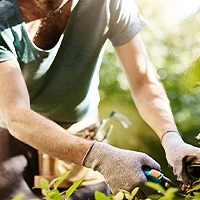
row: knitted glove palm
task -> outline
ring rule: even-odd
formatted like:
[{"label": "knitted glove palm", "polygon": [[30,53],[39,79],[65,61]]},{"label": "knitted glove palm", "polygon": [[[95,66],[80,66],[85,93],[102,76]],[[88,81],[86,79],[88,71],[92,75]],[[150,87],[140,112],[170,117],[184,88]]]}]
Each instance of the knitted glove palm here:
[{"label": "knitted glove palm", "polygon": [[[191,164],[192,163],[188,163],[189,161],[188,157],[191,156],[193,157],[193,160],[200,156],[200,148],[198,148],[184,142],[179,134],[175,132],[169,132],[163,136],[162,140],[162,144],[166,154],[166,158],[169,164],[173,169],[174,174],[177,176],[178,181],[179,181],[185,184],[189,184],[190,183],[190,179],[187,166]],[[191,159],[190,162],[192,162]]]},{"label": "knitted glove palm", "polygon": [[160,168],[159,164],[146,154],[134,151],[124,150],[119,149],[107,144],[98,142],[95,141],[88,152],[83,161],[83,165],[86,167],[91,168],[100,172],[104,177],[106,182],[110,188],[113,194],[116,194],[121,189],[123,189],[131,192],[135,187],[147,181],[142,169],[142,166],[149,166],[152,168],[159,170]]}]

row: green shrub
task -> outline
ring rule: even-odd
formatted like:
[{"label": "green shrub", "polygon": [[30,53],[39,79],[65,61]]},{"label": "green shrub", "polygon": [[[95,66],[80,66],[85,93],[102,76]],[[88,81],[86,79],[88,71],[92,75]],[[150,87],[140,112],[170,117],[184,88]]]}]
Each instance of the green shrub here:
[{"label": "green shrub", "polygon": [[[150,195],[145,199],[148,200],[200,200],[200,179],[193,183],[191,189],[190,189],[185,193],[180,190],[180,188],[172,187],[165,188],[159,184],[158,183],[150,182],[146,182],[145,185],[155,191],[155,195]],[[80,184],[83,180],[82,179],[75,182],[73,184],[70,188],[65,191],[61,192],[58,189],[59,186],[68,175],[69,175],[70,171],[68,171],[60,176],[60,177],[54,179],[49,183],[46,179],[42,178],[40,181],[40,186],[32,188],[35,189],[41,189],[42,195],[43,195],[45,200],[66,200],[70,197]],[[140,200],[137,198],[137,194],[139,190],[139,187],[135,187],[131,193],[127,191],[123,190],[122,190],[115,195],[111,194],[107,196],[103,193],[99,191],[95,191],[94,195],[96,200]],[[23,194],[20,194],[15,197],[11,200],[23,200]],[[195,138],[200,141],[200,134]],[[34,200],[38,200],[36,199],[31,199]]]}]

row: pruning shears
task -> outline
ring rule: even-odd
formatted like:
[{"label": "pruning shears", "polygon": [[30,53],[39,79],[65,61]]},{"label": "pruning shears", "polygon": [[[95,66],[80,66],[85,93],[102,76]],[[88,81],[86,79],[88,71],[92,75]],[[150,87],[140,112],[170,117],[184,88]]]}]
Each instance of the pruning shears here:
[{"label": "pruning shears", "polygon": [[161,172],[157,170],[153,169],[145,169],[143,170],[145,175],[149,181],[157,183],[162,185],[166,188],[171,186],[174,187],[178,187],[178,185],[173,182],[168,178]]},{"label": "pruning shears", "polygon": [[[143,169],[144,173],[148,180],[149,181],[160,184],[161,185],[165,188],[173,187],[177,188],[181,187],[177,184],[176,184],[168,178],[161,172],[157,170],[153,169]],[[193,174],[190,174],[190,176],[196,179],[198,179],[200,175],[200,165],[199,163],[197,164],[193,164],[189,165],[190,169],[193,169]],[[184,197],[186,196],[185,192],[182,190],[180,190],[175,193],[178,195]]]},{"label": "pruning shears", "polygon": [[[168,178],[161,172],[157,170],[153,169],[143,169],[144,173],[148,180],[149,181],[157,183],[163,186],[163,187],[167,189],[167,188],[172,187],[179,188],[177,184],[176,184]],[[181,192],[182,191],[177,191],[176,194],[179,196],[184,197],[187,195]]]}]

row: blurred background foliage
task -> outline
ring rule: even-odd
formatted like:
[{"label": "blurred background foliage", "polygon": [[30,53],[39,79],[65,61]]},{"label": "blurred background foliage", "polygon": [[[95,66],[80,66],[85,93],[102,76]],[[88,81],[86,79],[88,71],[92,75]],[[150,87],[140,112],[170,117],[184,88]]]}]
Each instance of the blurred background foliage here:
[{"label": "blurred background foliage", "polygon": [[[141,35],[144,41],[150,57],[160,76],[161,80],[165,87],[167,92],[178,128],[185,141],[196,146],[199,145],[195,137],[200,131],[200,44],[200,31],[199,27],[200,21],[200,13],[199,8],[200,2],[196,1],[182,0],[136,0],[140,12],[149,24],[141,31]],[[131,97],[128,84],[126,78],[114,53],[113,47],[108,43],[100,72],[101,81],[99,86],[101,96],[100,109],[100,118],[103,119],[114,109],[124,114],[132,121],[132,126],[125,130],[116,120],[111,119],[109,123],[114,125],[114,129],[109,138],[109,143],[120,148],[131,149],[141,151],[149,154],[161,164],[162,170],[166,175],[175,180],[171,170],[168,167],[165,157],[164,151],[157,136],[152,130],[141,118],[137,111]]]}]

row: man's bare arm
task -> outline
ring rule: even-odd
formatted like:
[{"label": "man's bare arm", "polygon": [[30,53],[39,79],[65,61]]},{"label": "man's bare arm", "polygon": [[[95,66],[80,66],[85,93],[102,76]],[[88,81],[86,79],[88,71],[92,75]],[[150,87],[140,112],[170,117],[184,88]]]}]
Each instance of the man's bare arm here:
[{"label": "man's bare arm", "polygon": [[[22,141],[41,151],[66,161],[72,162],[98,171],[103,175],[112,192],[117,193],[120,189],[124,189],[130,191],[135,187],[144,182],[147,181],[142,169],[143,164],[151,167],[159,170],[160,168],[159,164],[146,154],[138,152],[118,149],[109,145],[104,143],[87,141],[71,135],[65,130],[53,122],[30,109],[29,95],[20,69],[18,63],[15,61],[8,61],[0,64],[0,111],[7,126],[12,135]],[[131,182],[129,177],[133,177]],[[125,164],[127,168],[123,168]]]},{"label": "man's bare arm", "polygon": [[159,80],[158,75],[149,58],[142,41],[139,35],[136,35],[132,40],[125,44],[121,46],[115,48],[118,56],[123,66],[129,82],[133,99],[139,112],[142,117],[147,123],[157,134],[161,138],[164,132],[168,130],[178,130],[175,124],[174,119],[170,106],[169,100],[167,96],[163,86]]},{"label": "man's bare arm", "polygon": [[14,60],[13,60],[0,63],[0,112],[5,122],[8,129],[12,135],[21,141],[35,148],[52,156],[54,156],[66,161],[73,162],[76,164],[80,164],[87,151],[91,145],[91,142],[79,138],[71,135],[64,129],[52,121],[31,110],[30,105],[30,101],[28,91],[21,71],[18,62]]}]

